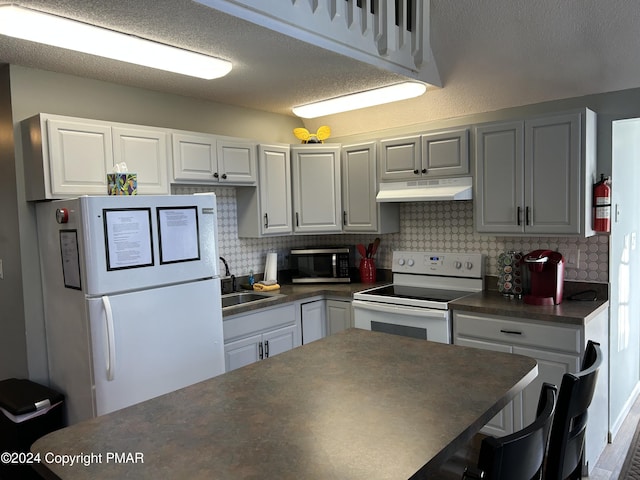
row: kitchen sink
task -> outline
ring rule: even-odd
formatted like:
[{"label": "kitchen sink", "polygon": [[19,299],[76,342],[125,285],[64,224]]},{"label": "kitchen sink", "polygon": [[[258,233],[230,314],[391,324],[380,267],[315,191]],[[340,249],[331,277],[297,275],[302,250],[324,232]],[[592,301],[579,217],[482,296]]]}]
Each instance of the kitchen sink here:
[{"label": "kitchen sink", "polygon": [[284,295],[281,294],[251,292],[236,292],[222,295],[222,307],[223,309],[255,302],[260,302],[273,300]]}]

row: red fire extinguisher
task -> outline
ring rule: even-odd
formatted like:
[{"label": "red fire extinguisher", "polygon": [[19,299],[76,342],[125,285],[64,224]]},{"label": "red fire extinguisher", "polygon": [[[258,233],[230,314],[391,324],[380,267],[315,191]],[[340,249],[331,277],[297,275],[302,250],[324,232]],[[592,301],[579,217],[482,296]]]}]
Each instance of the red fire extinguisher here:
[{"label": "red fire extinguisher", "polygon": [[594,217],[594,230],[598,232],[610,232],[611,224],[611,195],[610,178],[601,174],[600,181],[594,185],[593,202],[595,212]]}]

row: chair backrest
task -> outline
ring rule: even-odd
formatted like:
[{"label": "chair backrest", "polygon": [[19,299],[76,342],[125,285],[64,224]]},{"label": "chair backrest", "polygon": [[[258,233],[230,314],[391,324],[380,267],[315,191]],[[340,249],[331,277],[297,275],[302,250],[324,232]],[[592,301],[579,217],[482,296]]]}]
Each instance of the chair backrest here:
[{"label": "chair backrest", "polygon": [[555,415],[551,430],[545,472],[545,480],[563,480],[569,478],[581,478],[581,472],[583,460],[585,434],[588,416],[588,408],[593,398],[599,369],[603,359],[599,343],[588,341],[580,372],[576,374],[567,373],[563,377],[558,396],[558,401]]},{"label": "chair backrest", "polygon": [[484,472],[484,476],[465,478],[483,478],[489,480],[522,480],[539,479],[541,475],[550,428],[556,404],[557,386],[545,383],[542,387],[538,404],[537,416],[533,423],[518,432],[499,438],[491,437],[484,438],[481,444],[478,466],[479,471]]}]

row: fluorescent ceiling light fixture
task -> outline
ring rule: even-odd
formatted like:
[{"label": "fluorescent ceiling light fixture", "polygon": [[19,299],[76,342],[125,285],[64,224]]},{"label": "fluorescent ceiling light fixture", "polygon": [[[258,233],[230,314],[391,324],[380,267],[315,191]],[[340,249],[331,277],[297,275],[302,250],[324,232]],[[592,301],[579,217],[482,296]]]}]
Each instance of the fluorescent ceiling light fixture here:
[{"label": "fluorescent ceiling light fixture", "polygon": [[294,107],[292,110],[295,115],[304,118],[313,118],[383,104],[416,97],[422,95],[426,90],[426,85],[418,82],[405,82],[372,90],[347,95],[305,105]]},{"label": "fluorescent ceiling light fixture", "polygon": [[154,42],[134,36],[95,26],[58,16],[12,5],[0,6],[0,34],[26,40],[139,65],[205,79],[219,78],[230,72],[232,65],[228,61],[186,50]]}]

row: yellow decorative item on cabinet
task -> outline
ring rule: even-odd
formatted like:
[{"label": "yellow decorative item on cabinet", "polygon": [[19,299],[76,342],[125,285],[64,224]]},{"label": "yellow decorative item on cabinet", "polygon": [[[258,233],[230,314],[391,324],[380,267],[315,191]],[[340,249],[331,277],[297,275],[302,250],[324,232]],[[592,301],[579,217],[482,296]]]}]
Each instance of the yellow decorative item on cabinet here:
[{"label": "yellow decorative item on cabinet", "polygon": [[301,143],[305,144],[312,143],[324,143],[324,140],[330,137],[331,133],[330,127],[326,126],[320,126],[315,134],[310,133],[306,128],[295,128],[293,131],[295,136],[302,141]]}]

